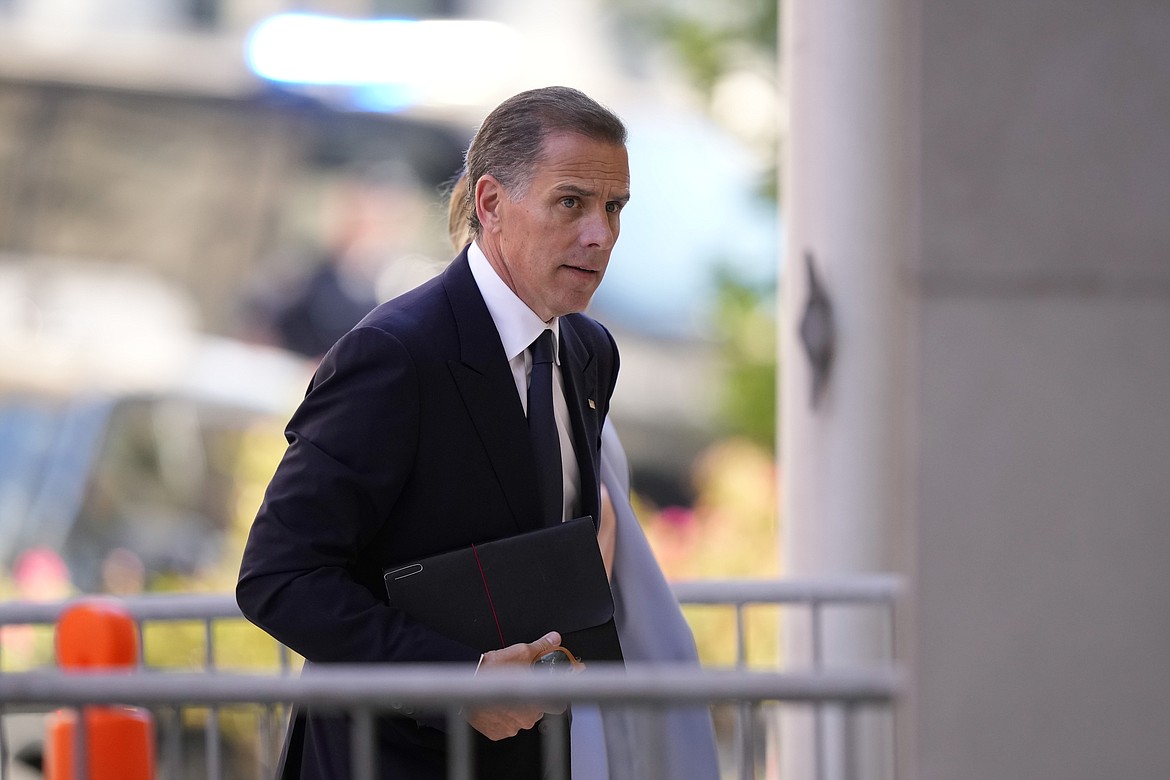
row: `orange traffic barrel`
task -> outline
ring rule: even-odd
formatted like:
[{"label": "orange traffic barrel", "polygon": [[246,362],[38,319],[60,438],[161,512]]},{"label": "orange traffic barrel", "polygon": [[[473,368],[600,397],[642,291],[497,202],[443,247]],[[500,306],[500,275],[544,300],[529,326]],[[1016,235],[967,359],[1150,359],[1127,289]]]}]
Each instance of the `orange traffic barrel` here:
[{"label": "orange traffic barrel", "polygon": [[[138,629],[131,616],[118,602],[108,599],[83,599],[67,607],[58,619],[56,634],[57,663],[67,672],[127,671],[136,667],[138,654]],[[84,754],[88,780],[155,780],[153,717],[144,709],[124,706],[88,706],[83,708],[85,732]],[[75,710],[60,710],[49,716],[45,749],[45,779],[50,780],[73,780],[77,716]]]}]

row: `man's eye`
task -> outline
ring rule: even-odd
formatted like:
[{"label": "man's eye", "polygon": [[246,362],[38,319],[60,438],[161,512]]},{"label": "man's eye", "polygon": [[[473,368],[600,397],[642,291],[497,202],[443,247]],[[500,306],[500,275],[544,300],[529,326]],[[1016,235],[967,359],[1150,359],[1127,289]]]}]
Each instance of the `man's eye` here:
[{"label": "man's eye", "polygon": [[569,196],[561,199],[561,205],[567,208],[575,208],[578,204],[578,199],[575,197]]},{"label": "man's eye", "polygon": [[612,213],[617,213],[622,210],[623,204],[616,202],[608,202],[606,205],[607,212]]}]

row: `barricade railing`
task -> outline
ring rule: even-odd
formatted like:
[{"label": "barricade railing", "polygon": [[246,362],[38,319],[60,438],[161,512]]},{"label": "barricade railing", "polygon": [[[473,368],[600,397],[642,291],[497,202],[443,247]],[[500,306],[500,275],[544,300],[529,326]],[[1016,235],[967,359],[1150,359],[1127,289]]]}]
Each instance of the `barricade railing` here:
[{"label": "barricade railing", "polygon": [[[784,707],[814,711],[818,727],[814,745],[807,746],[816,764],[815,777],[825,777],[824,763],[845,780],[861,780],[868,776],[859,764],[858,719],[863,712],[876,712],[892,724],[892,705],[899,693],[899,679],[892,658],[893,608],[902,587],[895,577],[876,576],[833,580],[698,581],[674,584],[676,594],[683,605],[723,605],[736,610],[736,667],[723,669],[665,664],[629,664],[622,670],[592,668],[586,676],[560,676],[502,673],[475,677],[452,675],[429,666],[317,667],[312,675],[293,675],[293,656],[282,646],[272,670],[246,674],[217,668],[214,627],[220,622],[242,620],[232,596],[186,594],[131,597],[121,602],[141,627],[165,622],[196,621],[202,624],[204,660],[198,671],[157,671],[145,668],[134,674],[76,676],[41,670],[0,674],[0,704],[5,712],[126,702],[163,713],[159,777],[189,777],[178,735],[185,713],[202,710],[204,739],[202,760],[208,780],[238,777],[223,765],[219,714],[233,708],[253,708],[260,733],[251,776],[271,777],[289,704],[342,710],[354,717],[355,778],[374,778],[373,718],[397,705],[457,713],[461,707],[548,699],[638,708],[657,713],[683,705],[726,706],[736,710],[732,755],[720,757],[724,778],[774,777],[775,767],[759,767],[757,737],[763,714]],[[753,605],[786,605],[808,611],[811,627],[811,670],[792,672],[748,670],[745,665],[744,608]],[[820,615],[831,605],[872,606],[888,617],[891,657],[875,669],[848,671],[821,669]],[[0,625],[52,625],[68,601],[41,604],[0,602]],[[470,726],[452,731],[452,779],[470,778]],[[839,727],[829,736],[820,726],[828,712]],[[9,761],[7,739],[0,742],[6,780]],[[450,722],[466,725],[460,717]]]},{"label": "barricade railing", "polygon": [[[673,583],[673,590],[681,605],[731,606],[735,612],[735,668],[742,669],[747,666],[746,608],[765,604],[787,606],[804,613],[807,623],[808,646],[806,650],[809,668],[819,672],[826,667],[825,621],[832,609],[862,607],[875,611],[877,620],[874,630],[881,635],[872,642],[885,648],[879,651],[879,663],[892,668],[895,656],[895,610],[903,590],[902,578],[888,574],[867,574],[828,578],[735,580],[699,580]],[[740,702],[734,724],[733,743],[736,747],[737,779],[752,779],[753,758],[758,751],[752,707],[749,702]],[[830,758],[834,752],[827,708],[815,707],[811,720],[812,744],[806,748],[811,757],[811,778],[823,780],[829,775]],[[885,777],[895,774],[891,768],[887,771],[875,770],[874,777]],[[894,726],[890,721],[885,730],[892,744]],[[837,773],[854,778],[857,773],[846,768]],[[885,751],[888,761],[892,762],[893,747],[891,743]],[[842,728],[851,729],[851,723],[846,722]]]}]

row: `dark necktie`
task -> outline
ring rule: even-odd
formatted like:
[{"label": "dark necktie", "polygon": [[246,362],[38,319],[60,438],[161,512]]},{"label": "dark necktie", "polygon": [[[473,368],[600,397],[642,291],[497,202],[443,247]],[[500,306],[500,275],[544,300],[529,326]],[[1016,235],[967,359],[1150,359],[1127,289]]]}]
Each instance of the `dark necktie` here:
[{"label": "dark necktie", "polygon": [[563,503],[562,470],[559,437],[553,410],[553,334],[551,330],[545,329],[529,348],[532,356],[532,363],[528,391],[528,426],[538,471],[538,487],[543,525],[554,525],[562,520]]}]

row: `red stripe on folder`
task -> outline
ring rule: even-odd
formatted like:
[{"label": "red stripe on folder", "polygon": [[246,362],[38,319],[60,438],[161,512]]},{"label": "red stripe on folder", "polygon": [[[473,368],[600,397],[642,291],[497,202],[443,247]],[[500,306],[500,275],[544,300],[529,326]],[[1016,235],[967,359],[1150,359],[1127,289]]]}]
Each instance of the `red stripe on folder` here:
[{"label": "red stripe on folder", "polygon": [[472,543],[471,547],[480,573],[484,588],[497,629],[500,641],[500,648],[506,647],[502,630],[490,591],[490,589],[477,552],[476,546]]}]

